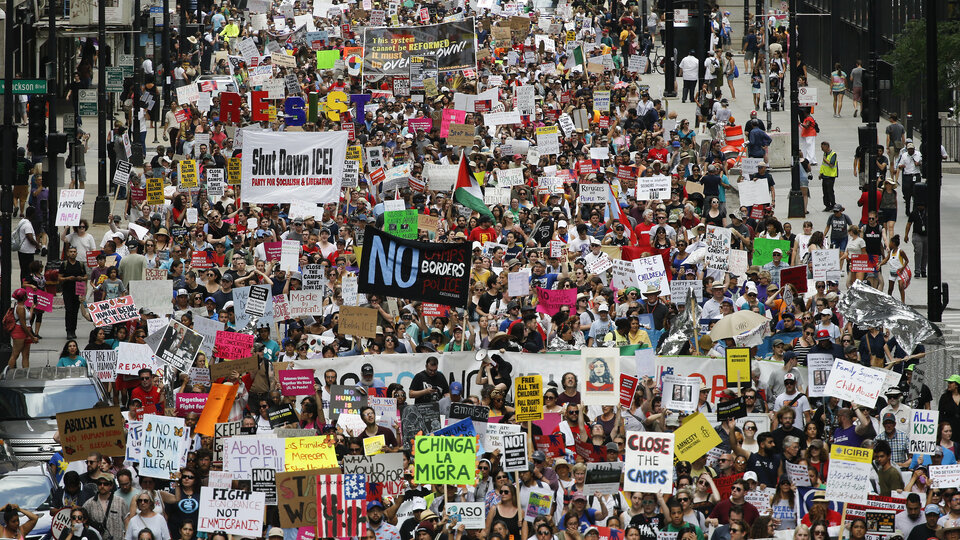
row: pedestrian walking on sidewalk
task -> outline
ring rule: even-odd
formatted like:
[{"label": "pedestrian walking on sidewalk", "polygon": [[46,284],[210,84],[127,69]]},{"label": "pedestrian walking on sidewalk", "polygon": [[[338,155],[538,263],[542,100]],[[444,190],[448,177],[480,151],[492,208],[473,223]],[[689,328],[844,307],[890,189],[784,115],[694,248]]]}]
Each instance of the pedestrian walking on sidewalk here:
[{"label": "pedestrian walking on sidewalk", "polygon": [[846,88],[847,73],[842,70],[839,62],[835,64],[835,69],[831,74],[831,90],[833,97],[833,109],[835,118],[840,118],[841,116],[844,95]]}]

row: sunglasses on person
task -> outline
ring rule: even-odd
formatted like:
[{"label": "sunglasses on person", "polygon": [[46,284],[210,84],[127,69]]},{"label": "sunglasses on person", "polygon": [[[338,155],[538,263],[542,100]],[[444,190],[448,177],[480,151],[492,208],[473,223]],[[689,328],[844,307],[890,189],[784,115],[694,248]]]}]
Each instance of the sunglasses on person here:
[{"label": "sunglasses on person", "polygon": [[77,514],[75,515],[71,515],[71,520],[76,521],[83,521],[84,517],[82,514]]},{"label": "sunglasses on person", "polygon": [[502,490],[501,490],[498,492],[502,495],[510,494],[510,491],[506,489]]}]

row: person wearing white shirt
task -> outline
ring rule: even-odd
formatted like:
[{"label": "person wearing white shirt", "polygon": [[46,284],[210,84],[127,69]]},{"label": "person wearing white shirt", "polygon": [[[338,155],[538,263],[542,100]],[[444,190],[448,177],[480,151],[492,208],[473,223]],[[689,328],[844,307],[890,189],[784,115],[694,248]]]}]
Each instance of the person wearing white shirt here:
[{"label": "person wearing white shirt", "polygon": [[682,77],[683,83],[682,102],[686,104],[688,96],[690,101],[694,101],[699,74],[698,73],[700,63],[695,55],[695,51],[691,49],[688,55],[682,59],[678,66],[679,70],[678,75]]},{"label": "person wearing white shirt", "polygon": [[898,157],[897,167],[902,178],[902,191],[905,203],[905,211],[908,216],[912,210],[910,205],[913,194],[913,186],[920,180],[921,174],[922,157],[921,152],[917,150],[913,142],[908,142]]},{"label": "person wearing white shirt", "polygon": [[831,319],[833,314],[831,310],[825,308],[820,313],[820,321],[816,327],[818,333],[823,330],[829,332],[831,341],[835,343],[839,342],[841,335],[841,331],[839,327],[833,323]]}]

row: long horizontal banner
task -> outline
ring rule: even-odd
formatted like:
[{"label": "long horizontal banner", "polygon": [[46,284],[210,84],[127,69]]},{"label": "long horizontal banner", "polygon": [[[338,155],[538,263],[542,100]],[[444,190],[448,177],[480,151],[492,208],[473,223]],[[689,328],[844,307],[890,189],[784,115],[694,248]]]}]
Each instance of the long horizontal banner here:
[{"label": "long horizontal banner", "polygon": [[420,242],[398,238],[371,226],[366,226],[358,286],[359,292],[430,302],[456,307],[466,307],[468,302],[471,249],[471,245],[467,243],[444,244]]},{"label": "long horizontal banner", "polygon": [[464,20],[426,26],[404,27],[386,27],[366,28],[364,32],[364,45],[362,69],[363,75],[409,75],[410,58],[416,56],[433,55],[437,56],[438,72],[445,72],[469,69],[476,69],[476,38],[473,17]]},{"label": "long horizontal banner", "polygon": [[241,165],[241,186],[245,202],[273,204],[289,203],[295,201],[307,203],[335,203],[339,201],[342,178],[348,140],[347,131],[321,132],[280,132],[255,131],[244,135]]},{"label": "long horizontal banner", "polygon": [[[328,368],[337,371],[339,384],[357,383],[360,379],[359,366],[369,362],[375,367],[375,376],[386,384],[397,383],[408,385],[428,357],[438,355],[427,353],[374,355],[298,360],[293,364],[299,369],[314,369],[318,375]],[[697,378],[710,388],[710,402],[717,403],[726,391],[726,359],[693,356],[669,357],[658,357],[644,354],[637,356],[619,356],[620,372],[635,376],[669,374]],[[578,373],[582,392],[586,366],[582,355],[550,355],[546,357],[542,354],[506,352],[502,354],[503,359],[513,365],[515,377],[540,374],[545,385],[551,381],[560,382],[566,372]],[[479,388],[473,388],[475,377],[480,365],[474,352],[450,352],[440,355],[439,370],[449,378],[450,382],[460,382],[464,388],[464,395],[479,394]],[[761,380],[766,380],[775,369],[782,369],[782,363],[759,360],[752,364],[761,369]],[[801,385],[806,388],[804,380],[801,376]]]}]

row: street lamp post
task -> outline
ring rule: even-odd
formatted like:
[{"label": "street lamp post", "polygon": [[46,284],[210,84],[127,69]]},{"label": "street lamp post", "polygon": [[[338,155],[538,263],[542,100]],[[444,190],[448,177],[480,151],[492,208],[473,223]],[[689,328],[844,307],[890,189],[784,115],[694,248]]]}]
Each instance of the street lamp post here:
[{"label": "street lamp post", "polygon": [[926,119],[923,137],[927,151],[927,189],[928,274],[928,319],[935,322],[942,322],[942,313],[949,300],[947,284],[942,282],[940,214],[941,194],[941,136],[939,116],[939,89],[937,27],[937,0],[926,0],[924,5],[926,22],[926,59],[927,71]]},{"label": "street lamp post", "polygon": [[664,4],[665,30],[665,37],[664,42],[666,62],[664,67],[665,83],[663,97],[677,97],[676,82],[676,67],[674,15],[673,0],[665,0]]},{"label": "street lamp post", "polygon": [[799,134],[800,112],[798,78],[798,71],[795,67],[797,63],[798,36],[797,25],[797,0],[789,0],[789,25],[790,39],[789,56],[790,68],[789,72],[790,92],[790,117],[791,167],[791,188],[788,201],[788,218],[805,218],[806,212],[801,185]]},{"label": "street lamp post", "polygon": [[94,223],[106,223],[110,212],[107,180],[107,116],[109,107],[106,94],[106,68],[109,62],[107,55],[105,24],[105,2],[101,0],[98,4],[98,86],[97,90],[98,112],[98,192],[94,207]]}]

